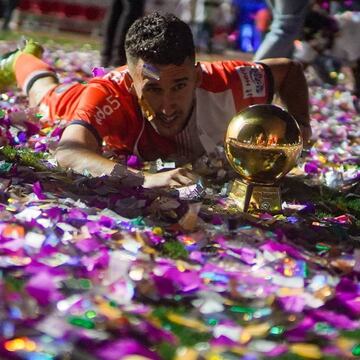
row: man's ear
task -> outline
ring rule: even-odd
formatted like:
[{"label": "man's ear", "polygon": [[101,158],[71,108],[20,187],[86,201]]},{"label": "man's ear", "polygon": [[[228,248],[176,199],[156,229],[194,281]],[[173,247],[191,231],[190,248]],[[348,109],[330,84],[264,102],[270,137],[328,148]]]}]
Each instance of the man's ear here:
[{"label": "man's ear", "polygon": [[129,89],[130,94],[139,99],[140,99],[140,97],[137,92],[135,86],[134,82],[132,81],[130,86]]},{"label": "man's ear", "polygon": [[195,84],[197,88],[198,87],[201,85],[202,81],[202,70],[200,62],[197,62],[195,66],[195,72],[196,80]]},{"label": "man's ear", "polygon": [[124,77],[124,82],[127,89],[129,93],[135,96],[136,96],[136,92],[134,86],[133,80],[129,72],[127,72]]},{"label": "man's ear", "polygon": [[137,97],[137,93],[135,88],[134,83],[132,83],[129,89],[129,91],[133,96]]}]

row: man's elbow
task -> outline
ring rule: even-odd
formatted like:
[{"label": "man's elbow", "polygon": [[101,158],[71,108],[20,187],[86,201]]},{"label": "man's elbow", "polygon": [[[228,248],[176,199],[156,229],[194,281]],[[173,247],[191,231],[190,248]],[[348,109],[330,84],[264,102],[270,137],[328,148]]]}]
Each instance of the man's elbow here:
[{"label": "man's elbow", "polygon": [[58,146],[55,152],[55,158],[57,162],[57,163],[60,167],[65,169],[70,168],[71,168],[71,160],[72,156],[70,156],[71,151],[69,148],[65,148],[60,146]]},{"label": "man's elbow", "polygon": [[90,148],[85,145],[81,143],[67,140],[68,141],[60,141],[60,142],[55,151],[55,158],[59,166],[65,169],[71,169],[78,172],[82,173],[84,169],[88,167],[88,159],[95,155],[100,154],[97,150]]},{"label": "man's elbow", "polygon": [[304,68],[303,64],[299,61],[294,59],[283,58],[281,62],[283,66],[280,66],[280,73],[283,72],[281,73],[285,74],[285,78],[289,76],[289,75],[298,74],[303,74],[304,72]]},{"label": "man's elbow", "polygon": [[279,89],[288,89],[289,86],[293,87],[295,85],[302,87],[302,86],[306,86],[306,80],[304,70],[302,63],[296,60],[288,59],[287,66],[282,77],[281,78]]},{"label": "man's elbow", "polygon": [[79,150],[83,150],[84,148],[82,145],[76,142],[70,141],[61,141],[57,147],[55,151],[55,158],[59,166],[63,168],[70,168],[74,167],[72,166],[74,161],[78,156],[78,154]]}]

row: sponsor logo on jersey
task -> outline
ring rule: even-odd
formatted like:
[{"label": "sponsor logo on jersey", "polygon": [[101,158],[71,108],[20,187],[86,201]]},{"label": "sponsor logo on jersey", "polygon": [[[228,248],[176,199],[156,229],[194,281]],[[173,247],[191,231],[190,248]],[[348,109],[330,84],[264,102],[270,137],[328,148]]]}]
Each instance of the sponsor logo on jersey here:
[{"label": "sponsor logo on jersey", "polygon": [[236,68],[236,70],[240,78],[242,84],[243,96],[244,98],[259,97],[265,97],[265,81],[264,72],[261,68],[253,66],[241,66]]},{"label": "sponsor logo on jersey", "polygon": [[114,82],[116,83],[120,83],[124,78],[125,76],[128,72],[128,70],[127,69],[120,72],[121,71],[114,70],[106,74],[103,78]]}]

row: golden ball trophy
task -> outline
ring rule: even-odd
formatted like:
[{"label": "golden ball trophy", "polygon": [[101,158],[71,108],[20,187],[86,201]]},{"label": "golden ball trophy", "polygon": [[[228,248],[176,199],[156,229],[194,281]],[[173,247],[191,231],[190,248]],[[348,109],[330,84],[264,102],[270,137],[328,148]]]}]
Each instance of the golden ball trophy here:
[{"label": "golden ball trophy", "polygon": [[295,166],[303,147],[303,142],[299,126],[293,116],[283,109],[275,105],[265,104],[251,106],[238,113],[230,122],[227,131],[225,141],[225,151],[228,161],[241,178],[234,180],[229,196],[234,200],[240,211],[246,212],[251,211],[261,211],[273,213],[281,212],[280,180]]}]

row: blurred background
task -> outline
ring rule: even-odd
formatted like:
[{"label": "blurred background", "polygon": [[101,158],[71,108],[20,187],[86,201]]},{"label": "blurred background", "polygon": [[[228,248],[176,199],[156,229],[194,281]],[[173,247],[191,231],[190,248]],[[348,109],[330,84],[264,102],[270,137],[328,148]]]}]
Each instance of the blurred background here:
[{"label": "blurred background", "polygon": [[[192,26],[196,38],[196,42],[199,52],[212,53],[222,53],[229,50],[240,51],[246,53],[255,53],[268,30],[272,20],[272,15],[265,0],[146,0],[144,9],[145,13],[157,10],[173,12]],[[17,37],[21,34],[36,32],[46,37],[68,41],[85,37],[87,42],[95,46],[101,46],[101,41],[104,30],[106,16],[112,1],[108,0],[39,0],[0,0],[0,27],[1,25],[0,39],[6,40]],[[333,1],[320,1],[312,1],[330,14],[347,10],[360,10],[360,1],[353,0]]]}]

